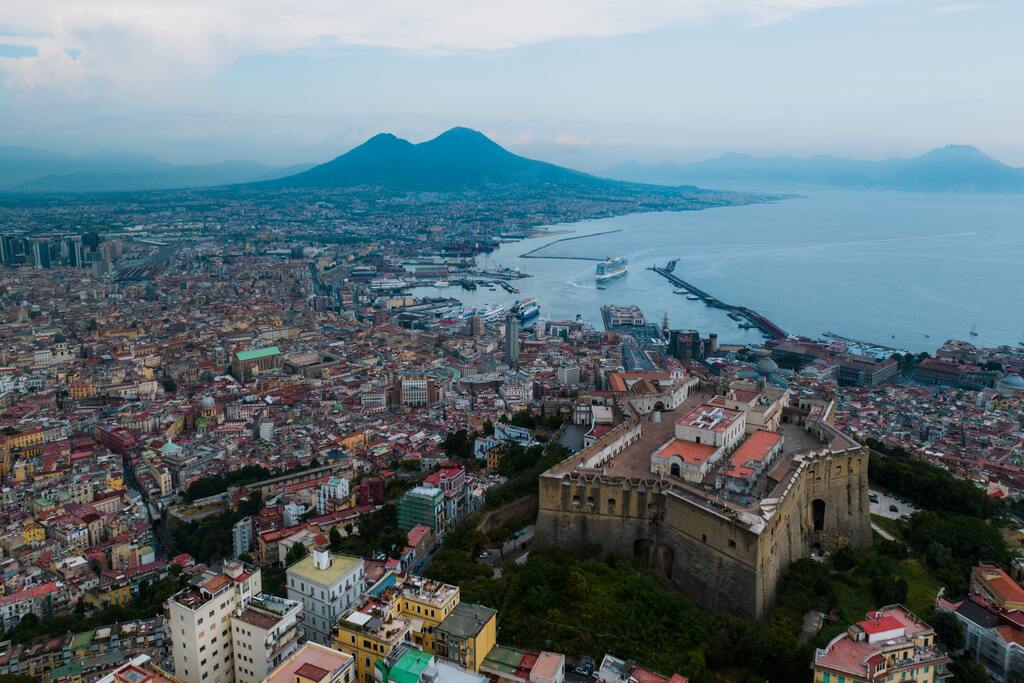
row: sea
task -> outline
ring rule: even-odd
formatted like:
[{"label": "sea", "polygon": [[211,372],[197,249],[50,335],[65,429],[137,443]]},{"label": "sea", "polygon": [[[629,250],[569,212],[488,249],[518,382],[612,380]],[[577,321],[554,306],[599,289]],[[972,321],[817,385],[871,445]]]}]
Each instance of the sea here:
[{"label": "sea", "polygon": [[[791,334],[820,338],[825,332],[915,352],[933,352],[945,339],[956,338],[987,346],[1024,343],[1024,195],[952,194],[798,189],[795,196],[768,203],[685,212],[654,212],[548,226],[547,234],[506,244],[477,260],[481,267],[505,266],[519,269],[531,276],[512,282],[521,292],[513,295],[502,290],[420,287],[415,294],[456,297],[468,307],[501,302],[508,308],[516,299],[535,297],[541,307],[541,318],[560,320],[581,318],[600,329],[602,304],[638,305],[650,321],[660,323],[666,315],[672,328],[717,332],[722,343],[758,343],[764,340],[759,331],[742,329],[723,312],[677,294],[667,280],[647,268],[679,258],[674,274],[725,302],[753,308]],[[525,258],[521,255],[553,242],[536,255],[601,258],[623,256],[629,260],[628,274],[597,287],[594,261]],[[577,235],[587,238],[558,242],[554,240]]]}]

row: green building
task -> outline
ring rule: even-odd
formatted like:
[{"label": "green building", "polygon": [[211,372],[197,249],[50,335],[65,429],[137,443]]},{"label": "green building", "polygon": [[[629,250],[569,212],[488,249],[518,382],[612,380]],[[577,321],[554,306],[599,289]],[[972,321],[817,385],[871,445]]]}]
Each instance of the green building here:
[{"label": "green building", "polygon": [[376,665],[378,673],[377,680],[387,683],[419,683],[421,674],[431,665],[434,656],[417,649],[410,648],[405,650],[398,659],[389,665],[389,661],[382,659],[377,660]]},{"label": "green building", "polygon": [[397,523],[402,530],[407,531],[420,524],[427,525],[436,533],[442,525],[443,521],[444,498],[443,493],[440,489],[418,486],[405,493],[397,502]]}]

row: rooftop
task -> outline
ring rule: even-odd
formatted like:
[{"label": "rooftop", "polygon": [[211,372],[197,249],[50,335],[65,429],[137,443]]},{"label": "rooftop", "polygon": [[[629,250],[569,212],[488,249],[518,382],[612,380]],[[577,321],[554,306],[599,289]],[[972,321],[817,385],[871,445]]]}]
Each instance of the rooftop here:
[{"label": "rooftop", "polygon": [[236,354],[238,360],[243,362],[268,357],[275,356],[281,354],[279,349],[276,345],[245,351],[241,351]]},{"label": "rooftop", "polygon": [[[330,672],[335,672],[345,667],[350,666],[353,661],[352,656],[312,642],[306,642],[293,654],[281,664],[265,679],[266,683],[293,683],[300,669],[308,665]],[[316,673],[309,669],[305,670],[310,673]]]},{"label": "rooftop", "polygon": [[486,623],[497,614],[496,610],[483,606],[462,602],[435,628],[455,638],[464,639],[472,637],[481,632]]},{"label": "rooftop", "polygon": [[334,585],[363,564],[361,558],[331,553],[331,565],[325,569],[319,569],[315,566],[313,553],[287,568],[287,574],[318,585],[327,586]]},{"label": "rooftop", "polygon": [[678,457],[688,464],[697,465],[705,463],[719,448],[709,444],[700,444],[681,439],[676,438],[664,445],[660,450],[656,451],[655,455],[662,458],[670,458],[674,456]]}]

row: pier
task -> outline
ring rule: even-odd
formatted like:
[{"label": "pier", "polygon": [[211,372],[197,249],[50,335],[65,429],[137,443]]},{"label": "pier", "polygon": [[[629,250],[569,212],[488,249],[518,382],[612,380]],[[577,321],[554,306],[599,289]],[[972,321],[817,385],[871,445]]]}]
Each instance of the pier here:
[{"label": "pier", "polygon": [[621,232],[621,229],[616,229],[601,232],[575,236],[558,239],[540,246],[519,256],[522,258],[549,259],[564,260],[577,260],[598,262],[606,260],[603,258],[588,257],[578,256],[551,256],[537,255],[537,252],[559,243],[563,242],[583,239],[603,235]]},{"label": "pier", "polygon": [[767,336],[776,339],[781,339],[787,336],[786,332],[780,327],[759,313],[747,307],[734,305],[723,302],[707,292],[681,279],[673,273],[677,260],[672,260],[665,269],[654,265],[649,269],[661,275],[678,288],[683,289],[700,299],[705,305],[722,310],[727,311],[734,320],[744,319]]}]

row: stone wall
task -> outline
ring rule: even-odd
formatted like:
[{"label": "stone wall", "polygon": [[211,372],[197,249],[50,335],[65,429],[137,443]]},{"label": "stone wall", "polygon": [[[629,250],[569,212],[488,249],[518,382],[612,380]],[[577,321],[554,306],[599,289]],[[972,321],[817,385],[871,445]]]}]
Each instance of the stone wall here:
[{"label": "stone wall", "polygon": [[569,547],[598,543],[607,551],[637,559],[646,569],[664,576],[706,608],[759,619],[774,602],[782,573],[790,563],[811,553],[812,549],[830,550],[846,543],[865,548],[872,542],[868,510],[867,453],[859,448],[839,453],[806,457],[788,485],[780,484],[781,493],[762,501],[762,508],[773,511],[766,522],[761,516],[740,515],[673,484],[670,479],[612,477],[576,471],[560,476],[545,474],[540,479],[536,543]]}]

